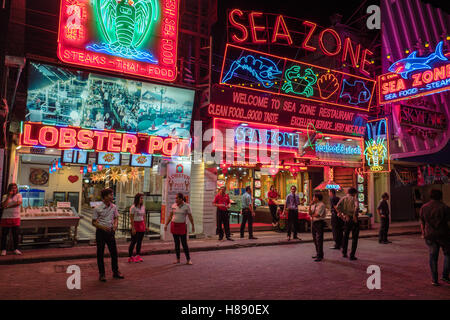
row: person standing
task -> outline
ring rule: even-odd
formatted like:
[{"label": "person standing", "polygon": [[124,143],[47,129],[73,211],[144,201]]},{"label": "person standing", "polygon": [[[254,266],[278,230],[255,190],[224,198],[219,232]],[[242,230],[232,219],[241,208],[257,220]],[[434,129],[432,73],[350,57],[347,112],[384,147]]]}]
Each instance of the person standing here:
[{"label": "person standing", "polygon": [[339,202],[340,198],[336,196],[336,190],[334,189],[330,189],[329,192],[330,204],[331,214],[332,212],[331,220],[333,239],[335,243],[333,247],[329,248],[331,249],[340,250],[342,245],[343,235],[343,221],[338,215],[338,213],[336,209],[336,206]]},{"label": "person standing", "polygon": [[257,239],[257,238],[253,236],[253,219],[255,216],[255,214],[252,202],[251,191],[251,187],[247,186],[245,190],[247,191],[243,194],[241,204],[242,202],[242,221],[240,229],[240,237],[244,239],[245,226],[248,220],[248,227],[249,239]]},{"label": "person standing", "polygon": [[442,191],[436,189],[432,189],[430,195],[431,200],[422,206],[420,210],[420,214],[422,237],[424,238],[429,249],[429,261],[432,277],[432,283],[434,286],[438,286],[438,260],[441,246],[444,254],[444,266],[441,280],[447,283],[450,283],[449,275],[450,265],[450,208],[442,202]]},{"label": "person standing", "polygon": [[15,255],[21,255],[22,253],[18,249],[19,232],[20,224],[20,207],[22,204],[22,197],[18,190],[17,184],[12,183],[8,185],[7,192],[2,198],[2,203],[3,213],[1,217],[0,226],[2,227],[1,248],[1,255],[4,256],[6,255],[7,242],[7,238],[10,232],[12,232],[13,240],[13,247]]},{"label": "person standing", "polygon": [[180,263],[180,243],[181,241],[186,258],[186,265],[192,265],[192,263],[187,242],[187,233],[186,216],[188,216],[192,226],[192,232],[196,232],[195,231],[194,221],[191,212],[190,206],[185,202],[185,196],[181,193],[177,193],[175,203],[172,205],[169,217],[164,227],[165,231],[167,231],[167,227],[170,221],[171,223],[171,232],[174,239],[176,256],[177,260],[173,263],[177,264]]},{"label": "person standing", "polygon": [[291,193],[287,196],[286,200],[285,209],[288,213],[287,239],[289,242],[291,239],[291,232],[293,228],[293,239],[302,240],[298,238],[298,206],[300,205],[300,201],[299,197],[296,193],[296,186],[291,186]]},{"label": "person standing", "polygon": [[[140,257],[142,243],[145,233],[146,229],[145,214],[144,198],[142,193],[135,194],[134,203],[130,208],[130,220],[132,229],[131,232],[131,242],[129,248],[129,255],[128,262],[143,262],[141,255]],[[134,248],[136,245],[136,256],[133,255]]]},{"label": "person standing", "polygon": [[357,260],[356,256],[355,256],[357,248],[359,233],[359,224],[358,215],[359,209],[357,199],[356,200],[357,190],[354,188],[349,188],[347,195],[340,200],[336,207],[337,210],[341,217],[344,221],[344,234],[343,238],[342,249],[343,257],[347,258],[348,240],[349,242],[350,231],[352,234],[352,247],[350,255],[350,260]]},{"label": "person standing", "polygon": [[326,211],[325,204],[322,202],[323,198],[322,194],[318,193],[314,195],[313,200],[309,208],[309,214],[312,219],[312,235],[316,250],[316,254],[317,255],[313,256],[314,261],[318,262],[322,261],[324,256],[323,247],[323,239],[325,223]]},{"label": "person standing", "polygon": [[101,191],[101,196],[103,203],[98,206],[94,209],[92,224],[96,227],[97,260],[99,272],[99,280],[106,283],[104,261],[104,256],[105,244],[107,245],[110,253],[113,274],[113,278],[122,279],[125,277],[119,272],[118,263],[118,256],[115,238],[115,232],[118,227],[118,220],[119,214],[116,205],[113,203],[114,197],[113,191],[110,187]]},{"label": "person standing", "polygon": [[[231,237],[229,221],[229,214],[228,210],[231,206],[231,202],[229,196],[225,191],[225,187],[221,187],[218,194],[214,197],[213,205],[218,208],[216,213],[217,221],[217,232],[219,236],[219,241],[223,240],[224,232],[225,231],[226,239],[230,241],[235,241]],[[222,227],[223,224],[223,229]]]},{"label": "person standing", "polygon": [[275,188],[276,187],[272,185],[268,193],[268,203],[269,207],[272,217],[272,223],[273,227],[276,227],[278,223],[277,211],[278,205],[277,207],[276,201],[279,197],[279,195]]},{"label": "person standing", "polygon": [[382,244],[387,244],[392,242],[388,241],[389,217],[390,214],[389,209],[389,203],[388,205],[389,196],[387,192],[382,195],[382,199],[379,204],[377,208],[377,211],[380,216],[381,220],[381,224],[379,232],[379,243]]}]

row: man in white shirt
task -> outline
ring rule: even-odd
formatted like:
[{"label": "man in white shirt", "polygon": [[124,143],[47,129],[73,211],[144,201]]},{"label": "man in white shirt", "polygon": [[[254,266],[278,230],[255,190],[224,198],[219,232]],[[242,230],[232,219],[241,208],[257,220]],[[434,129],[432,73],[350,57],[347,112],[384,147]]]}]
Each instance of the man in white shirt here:
[{"label": "man in white shirt", "polygon": [[118,271],[118,256],[115,238],[115,232],[118,227],[118,220],[119,214],[116,205],[112,203],[114,199],[113,189],[108,188],[101,191],[101,195],[103,203],[98,206],[94,209],[92,224],[97,228],[96,233],[97,255],[97,261],[99,272],[99,280],[106,283],[104,261],[104,254],[105,244],[107,245],[110,253],[113,277],[117,279],[124,279],[123,275]]},{"label": "man in white shirt", "polygon": [[323,247],[323,239],[325,223],[324,218],[325,220],[326,214],[326,209],[325,205],[322,201],[323,199],[323,195],[319,193],[314,195],[313,200],[309,208],[309,214],[312,219],[312,235],[316,250],[316,254],[317,255],[313,256],[314,261],[318,262],[322,261],[324,256]]}]

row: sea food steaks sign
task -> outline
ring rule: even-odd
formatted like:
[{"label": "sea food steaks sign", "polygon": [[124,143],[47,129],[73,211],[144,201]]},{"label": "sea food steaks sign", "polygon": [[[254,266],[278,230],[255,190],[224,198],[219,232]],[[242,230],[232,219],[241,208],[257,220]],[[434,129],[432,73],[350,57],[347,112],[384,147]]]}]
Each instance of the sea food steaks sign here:
[{"label": "sea food steaks sign", "polygon": [[101,69],[166,81],[174,81],[176,77],[178,18],[179,0],[61,0],[57,54],[60,60],[66,63]]},{"label": "sea food steaks sign", "polygon": [[236,88],[218,87],[213,87],[212,92],[210,105],[202,109],[204,117],[221,118],[268,124],[273,125],[305,129],[312,124],[316,130],[329,133],[360,136],[364,136],[366,128],[367,116],[354,110],[343,110],[327,105],[321,105],[295,99],[290,99],[282,96],[260,93],[254,93]]}]

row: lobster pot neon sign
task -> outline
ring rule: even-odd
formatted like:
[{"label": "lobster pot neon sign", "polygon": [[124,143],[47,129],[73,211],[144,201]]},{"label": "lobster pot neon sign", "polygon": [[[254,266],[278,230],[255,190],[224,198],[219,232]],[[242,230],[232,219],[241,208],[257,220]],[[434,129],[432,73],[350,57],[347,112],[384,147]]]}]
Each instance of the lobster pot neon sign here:
[{"label": "lobster pot neon sign", "polygon": [[389,145],[389,140],[388,130],[387,119],[378,119],[380,120],[369,121],[367,125],[367,131],[365,142],[364,158],[365,162],[365,169],[369,172],[390,172]]},{"label": "lobster pot neon sign", "polygon": [[60,60],[66,63],[78,65],[167,81],[174,81],[176,76],[178,18],[179,0],[61,0],[57,54]]}]

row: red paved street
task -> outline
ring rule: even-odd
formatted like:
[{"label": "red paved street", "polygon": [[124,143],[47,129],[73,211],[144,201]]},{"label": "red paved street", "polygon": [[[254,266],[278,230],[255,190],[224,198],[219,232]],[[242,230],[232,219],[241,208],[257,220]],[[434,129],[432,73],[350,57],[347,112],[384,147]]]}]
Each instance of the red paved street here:
[{"label": "red paved street", "polygon": [[[97,267],[94,259],[64,261],[29,264],[0,266],[0,299],[200,299],[236,299],[240,300],[255,299],[450,299],[450,285],[444,284],[440,287],[432,287],[428,267],[428,251],[422,239],[417,235],[391,237],[393,244],[380,246],[376,238],[360,239],[356,262],[341,257],[341,253],[328,249],[330,242],[325,243],[325,260],[320,263],[313,262],[311,256],[314,252],[312,243],[294,243],[289,245],[247,248],[215,251],[193,252],[192,257],[194,265],[173,265],[174,255],[165,254],[145,256],[145,262],[138,264],[127,264],[125,257],[119,260],[120,268],[127,279],[121,280],[113,280],[110,270],[109,259],[107,265],[107,283],[100,283],[97,279]],[[81,267],[81,290],[68,290],[66,286],[66,269],[71,263]],[[368,265],[378,265],[381,269],[381,290],[368,290],[365,282],[369,276],[366,272]],[[442,255],[439,266],[442,271]]]}]

